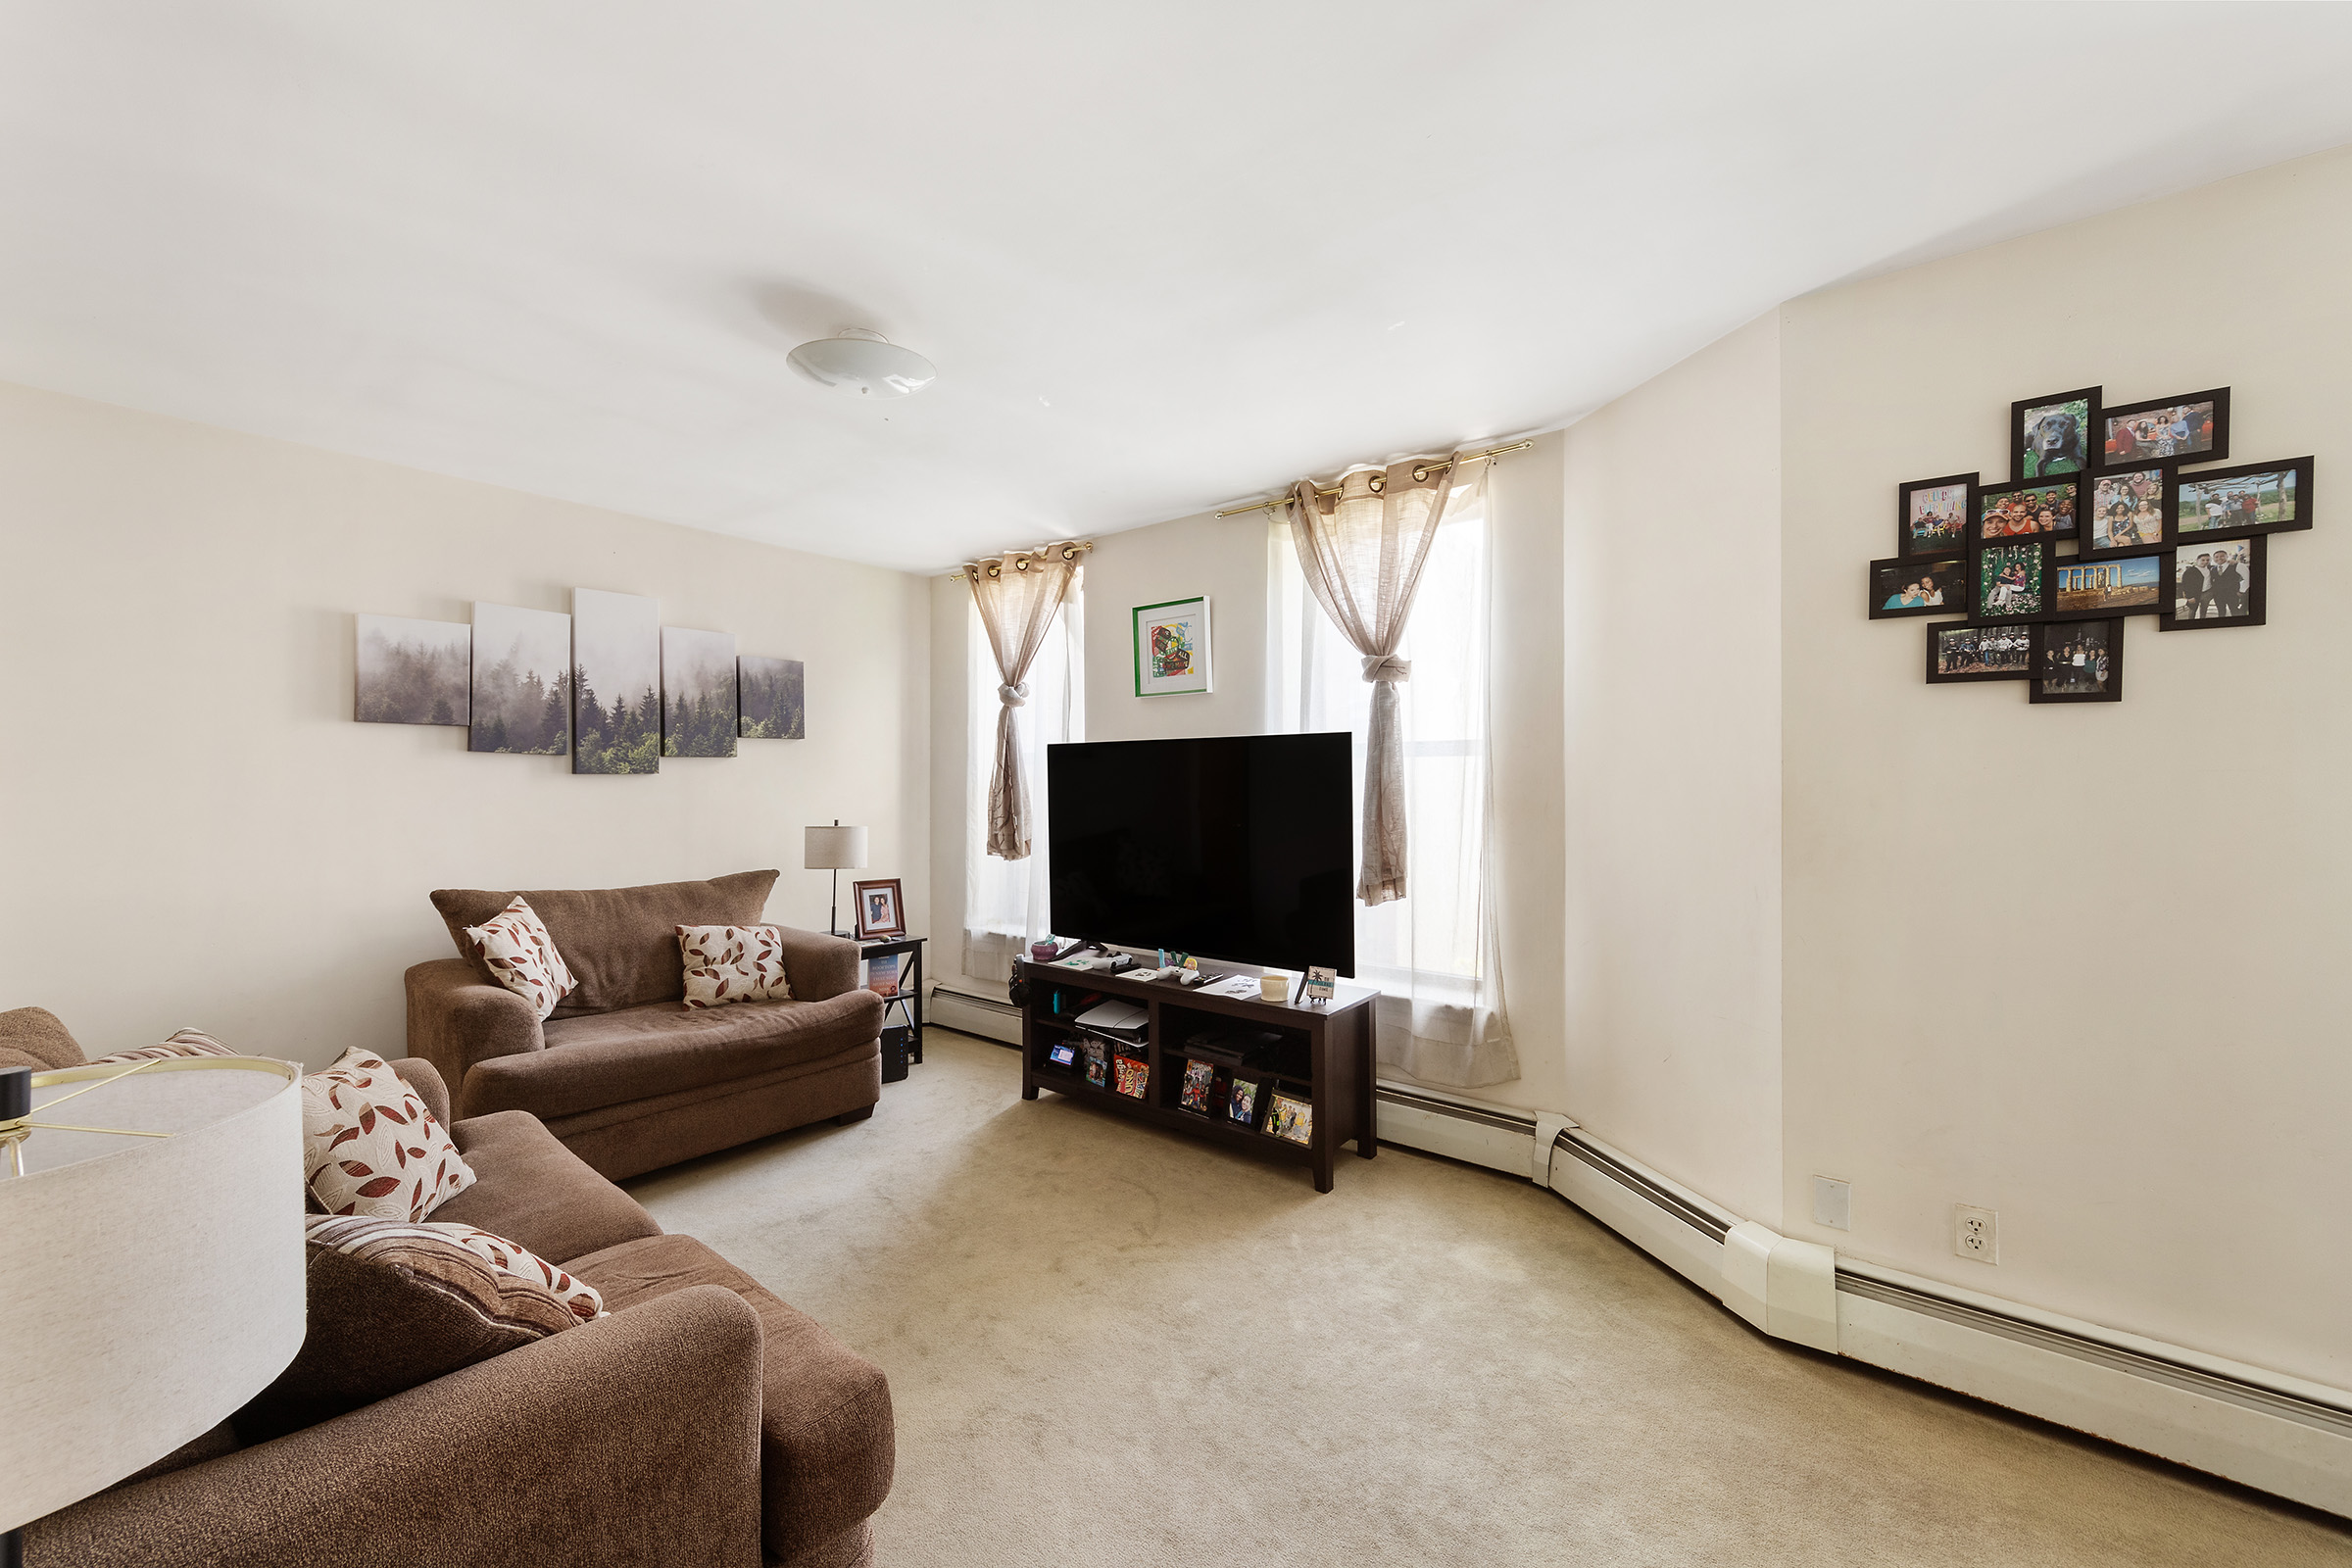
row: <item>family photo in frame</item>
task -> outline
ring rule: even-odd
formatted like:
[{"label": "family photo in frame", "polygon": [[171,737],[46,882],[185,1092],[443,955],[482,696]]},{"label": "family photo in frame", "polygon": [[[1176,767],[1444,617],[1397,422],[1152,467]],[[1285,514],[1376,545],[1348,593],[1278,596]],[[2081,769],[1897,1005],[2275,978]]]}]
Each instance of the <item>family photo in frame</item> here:
[{"label": "family photo in frame", "polygon": [[906,931],[901,878],[857,881],[853,883],[854,936],[865,940],[904,937]]}]

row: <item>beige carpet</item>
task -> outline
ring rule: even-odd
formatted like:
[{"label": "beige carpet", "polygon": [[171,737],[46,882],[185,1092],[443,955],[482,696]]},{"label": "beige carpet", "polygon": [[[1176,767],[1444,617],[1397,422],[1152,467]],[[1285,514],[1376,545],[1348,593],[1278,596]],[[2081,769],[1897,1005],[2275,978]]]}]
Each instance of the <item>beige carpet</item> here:
[{"label": "beige carpet", "polygon": [[2089,1565],[2352,1563],[2352,1537],[2314,1515],[1901,1380],[1762,1338],[1596,1223],[1531,1184],[1393,1149],[1341,1164],[1336,1192],[1318,1198],[1303,1171],[1268,1166],[1060,1100],[1020,1101],[1017,1057],[1003,1047],[934,1030],[928,1056],[864,1124],[789,1134],[630,1184],[665,1227],[698,1235],[886,1368],[898,1409],[899,1479],[876,1524],[881,1568],[1220,1564]]}]

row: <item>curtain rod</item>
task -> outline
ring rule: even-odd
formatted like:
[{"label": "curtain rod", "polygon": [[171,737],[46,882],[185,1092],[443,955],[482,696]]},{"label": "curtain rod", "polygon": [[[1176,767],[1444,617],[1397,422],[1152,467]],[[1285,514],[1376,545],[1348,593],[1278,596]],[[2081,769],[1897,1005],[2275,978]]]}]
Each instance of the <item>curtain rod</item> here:
[{"label": "curtain rod", "polygon": [[[1095,547],[1094,541],[1073,541],[1063,545],[1059,555],[1063,561],[1074,561],[1079,554],[1092,551]],[[1011,550],[1001,553],[1006,556],[1031,555],[1042,554],[1048,547],[1042,546],[1032,551]],[[967,574],[960,568],[947,575],[948,580],[964,580]]]},{"label": "curtain rod", "polygon": [[[1492,458],[1531,447],[1535,442],[1531,438],[1464,455],[1464,461],[1475,461]],[[1293,497],[1285,495],[1267,501],[1220,511],[1215,515],[1223,517],[1268,509],[1288,504]],[[1432,471],[1441,471],[1452,466],[1448,463],[1415,466],[1414,476],[1417,481]],[[1317,488],[1317,495],[1337,494],[1341,487],[1336,485]]]}]

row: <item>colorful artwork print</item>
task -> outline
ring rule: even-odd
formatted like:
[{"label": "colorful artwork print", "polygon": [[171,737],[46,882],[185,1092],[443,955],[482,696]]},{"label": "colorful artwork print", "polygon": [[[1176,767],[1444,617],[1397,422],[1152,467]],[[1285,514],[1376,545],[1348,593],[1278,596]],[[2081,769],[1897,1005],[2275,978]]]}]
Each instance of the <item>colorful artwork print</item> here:
[{"label": "colorful artwork print", "polygon": [[2045,606],[2044,546],[2035,543],[1989,547],[1980,554],[1977,589],[1977,614],[1984,618],[2015,618],[2042,614]]},{"label": "colorful artwork print", "polygon": [[2149,460],[2172,460],[2215,455],[2219,417],[2216,399],[2208,398],[2111,414],[2104,418],[2103,462],[2110,466]]},{"label": "colorful artwork print", "polygon": [[1210,690],[1208,601],[1204,597],[1136,608],[1134,614],[1136,695],[1143,696],[1206,693]]},{"label": "colorful artwork print", "polygon": [[1139,1100],[1146,1096],[1150,1077],[1149,1063],[1123,1055],[1116,1055],[1111,1058],[1116,1092]]},{"label": "colorful artwork print", "polygon": [[2182,546],[2173,553],[2174,599],[2171,617],[2180,622],[2248,619],[2252,608],[2253,541],[2240,540],[2198,546]]},{"label": "colorful artwork print", "polygon": [[2093,484],[2090,499],[2089,530],[2085,550],[2099,552],[2154,546],[2164,543],[2163,497],[2166,477],[2163,469],[2151,467],[2098,477]]},{"label": "colorful artwork print", "polygon": [[1300,1145],[1312,1144],[1312,1102],[1278,1092],[1273,1095],[1265,1130],[1274,1136]]},{"label": "colorful artwork print", "polygon": [[2091,429],[2090,393],[2066,395],[2055,401],[2026,404],[2017,411],[2019,422],[2019,464],[2015,476],[2026,479],[2082,471],[2088,465],[2086,451]]},{"label": "colorful artwork print", "polygon": [[721,758],[737,755],[737,664],[734,634],[664,626],[662,630],[662,755],[668,757]]},{"label": "colorful artwork print", "polygon": [[1237,1077],[1230,1082],[1227,1111],[1230,1120],[1247,1126],[1253,1125],[1256,1117],[1256,1104],[1260,1086],[1256,1081]]},{"label": "colorful artwork print", "polygon": [[805,669],[803,661],[745,655],[738,660],[739,712],[739,736],[749,739],[806,739],[805,707]]},{"label": "colorful artwork print", "polygon": [[2163,566],[2156,556],[2088,564],[2061,563],[2054,567],[2057,612],[2063,614],[2111,613],[2134,610],[2152,612],[2158,608]]},{"label": "colorful artwork print", "polygon": [[2202,479],[2188,475],[2181,476],[2176,512],[2179,533],[2183,539],[2191,534],[2229,532],[2299,522],[2297,469],[2289,466],[2274,469]]},{"label": "colorful artwork print", "polygon": [[468,748],[471,752],[562,756],[569,750],[571,706],[571,618],[565,613],[477,603],[473,612],[473,659]]},{"label": "colorful artwork print", "polygon": [[464,726],[468,723],[472,628],[465,624],[362,613],[356,616],[355,719],[361,722]]},{"label": "colorful artwork print", "polygon": [[1187,1062],[1179,1095],[1182,1109],[1205,1114],[1213,1113],[1217,1101],[1215,1090],[1216,1064],[1209,1060],[1191,1059]]},{"label": "colorful artwork print", "polygon": [[1981,627],[1960,625],[1932,627],[1931,680],[2024,678],[2030,671],[2033,639],[2030,627]]},{"label": "colorful artwork print", "polygon": [[574,589],[572,679],[575,738],[572,771],[576,774],[651,774],[660,770],[662,751],[660,692],[661,642],[658,602],[652,598],[587,589]]},{"label": "colorful artwork print", "polygon": [[1975,474],[1907,483],[1901,487],[1900,552],[1907,556],[1929,555],[1964,544],[1968,525],[1970,492]]},{"label": "colorful artwork print", "polygon": [[2056,483],[1981,492],[1979,500],[1980,539],[2071,533],[2075,530],[2080,489],[2074,480]]}]

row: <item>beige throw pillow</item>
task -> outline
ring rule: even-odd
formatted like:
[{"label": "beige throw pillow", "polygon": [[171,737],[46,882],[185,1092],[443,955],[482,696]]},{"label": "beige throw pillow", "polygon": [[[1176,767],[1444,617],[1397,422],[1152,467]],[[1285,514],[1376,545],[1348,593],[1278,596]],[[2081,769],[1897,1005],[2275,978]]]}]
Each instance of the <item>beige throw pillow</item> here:
[{"label": "beige throw pillow", "polygon": [[784,965],[781,936],[773,926],[676,926],[684,966],[684,1004],[688,1008],[710,1007],[737,1002],[790,999],[791,993]]},{"label": "beige throw pillow", "polygon": [[420,1222],[441,1202],[471,1186],[476,1179],[446,1133],[405,1082],[380,1057],[354,1047],[326,1070],[302,1078],[306,1177],[312,1196],[326,1213]]},{"label": "beige throw pillow", "polygon": [[544,924],[523,898],[517,896],[496,916],[481,926],[464,928],[474,954],[503,986],[531,1002],[542,1021],[578,984],[564,963]]},{"label": "beige throw pillow", "polygon": [[99,1063],[130,1062],[139,1060],[201,1057],[224,1057],[245,1054],[195,1029],[180,1029],[159,1045],[116,1053],[94,1059]]}]

